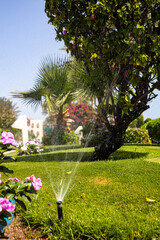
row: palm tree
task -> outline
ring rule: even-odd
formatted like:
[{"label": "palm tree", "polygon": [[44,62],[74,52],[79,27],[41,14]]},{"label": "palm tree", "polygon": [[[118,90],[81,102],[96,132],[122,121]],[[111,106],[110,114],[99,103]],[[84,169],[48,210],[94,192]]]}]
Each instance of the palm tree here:
[{"label": "palm tree", "polygon": [[72,95],[71,92],[73,88],[72,83],[69,82],[67,77],[67,73],[68,63],[67,59],[62,59],[58,58],[53,60],[50,56],[49,58],[44,59],[41,64],[37,77],[36,82],[33,88],[26,92],[22,92],[18,91],[12,93],[12,97],[15,98],[21,98],[24,103],[29,104],[35,108],[35,109],[40,105],[41,105],[45,113],[47,112],[49,114],[53,114],[57,117],[56,119],[57,127],[60,128],[64,126],[65,126],[65,122],[64,117],[65,113],[64,109],[65,105],[70,103],[72,99]]}]

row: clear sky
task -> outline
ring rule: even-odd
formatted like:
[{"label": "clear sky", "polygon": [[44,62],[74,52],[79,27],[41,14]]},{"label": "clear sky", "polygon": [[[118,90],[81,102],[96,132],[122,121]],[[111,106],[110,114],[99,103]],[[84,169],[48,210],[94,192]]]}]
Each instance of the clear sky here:
[{"label": "clear sky", "polygon": [[[48,19],[44,11],[45,3],[43,0],[7,0],[3,1],[0,1],[0,68],[0,97],[11,98],[11,92],[18,91],[26,91],[33,87],[35,82],[39,67],[44,57],[51,56],[62,56],[66,54],[65,51],[59,50],[64,47],[63,42],[57,42],[55,39],[55,34],[54,27],[48,24]],[[30,106],[26,106],[20,99],[11,99],[21,111],[21,114],[25,114],[30,119],[45,119],[45,116],[41,112],[41,107],[35,111]],[[145,119],[149,117],[153,119],[160,117],[160,93],[159,96],[151,102],[150,109],[143,113]]]}]

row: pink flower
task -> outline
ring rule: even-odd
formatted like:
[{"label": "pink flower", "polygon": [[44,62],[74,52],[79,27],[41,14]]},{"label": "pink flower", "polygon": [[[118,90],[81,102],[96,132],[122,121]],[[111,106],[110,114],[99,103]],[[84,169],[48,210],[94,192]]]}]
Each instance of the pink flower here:
[{"label": "pink flower", "polygon": [[37,180],[32,183],[33,186],[36,191],[39,190],[40,190],[41,186],[42,188],[42,183],[40,178],[37,178],[39,179],[35,179]]},{"label": "pink flower", "polygon": [[2,138],[0,139],[0,143],[1,142],[4,144],[12,144],[14,146],[18,146],[17,142],[15,141],[14,136],[11,132],[4,132],[1,134]]},{"label": "pink flower", "polygon": [[7,139],[7,138],[11,138],[14,139],[14,135],[10,132],[4,132],[6,131],[2,132],[1,136]]},{"label": "pink flower", "polygon": [[125,76],[123,77],[126,77],[128,76],[128,71],[126,69],[123,75]]},{"label": "pink flower", "polygon": [[106,128],[105,132],[109,132],[108,128],[107,130]]},{"label": "pink flower", "polygon": [[32,176],[28,177],[25,178],[26,183],[28,181],[32,181],[32,186],[33,184],[34,190],[38,191],[36,190],[38,190],[42,187],[42,183],[40,178],[37,178],[37,180],[33,174]]},{"label": "pink flower", "polygon": [[11,143],[13,146],[18,146],[18,144],[15,140],[14,138]]},{"label": "pink flower", "polygon": [[36,180],[35,176],[33,175],[29,176],[31,177],[27,177],[26,176],[25,181],[29,181],[34,180],[32,181]]},{"label": "pink flower", "polygon": [[15,205],[12,204],[8,199],[4,198],[0,198],[0,211],[4,210],[8,212],[14,211],[15,209]]},{"label": "pink flower", "polygon": [[63,31],[64,36],[67,32],[66,30],[63,30]]},{"label": "pink flower", "polygon": [[5,182],[9,182],[7,181],[12,180],[14,182],[19,182],[20,180],[16,177],[12,178],[10,178]]}]

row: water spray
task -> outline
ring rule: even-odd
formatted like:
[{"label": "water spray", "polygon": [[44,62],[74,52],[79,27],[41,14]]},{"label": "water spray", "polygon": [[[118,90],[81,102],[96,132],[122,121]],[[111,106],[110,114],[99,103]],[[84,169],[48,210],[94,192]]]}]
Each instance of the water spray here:
[{"label": "water spray", "polygon": [[57,205],[58,215],[59,220],[62,220],[63,219],[62,206],[62,201],[57,201]]}]

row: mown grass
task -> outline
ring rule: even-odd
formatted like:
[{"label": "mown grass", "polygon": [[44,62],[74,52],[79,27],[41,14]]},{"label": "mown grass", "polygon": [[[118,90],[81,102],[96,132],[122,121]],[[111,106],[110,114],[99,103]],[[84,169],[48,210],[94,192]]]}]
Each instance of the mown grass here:
[{"label": "mown grass", "polygon": [[[124,146],[118,151],[112,155],[108,161],[87,162],[87,158],[91,155],[93,148],[77,148],[75,149],[64,146],[54,148],[48,147],[47,153],[33,156],[19,157],[17,163],[6,163],[6,166],[14,170],[14,175],[21,179],[32,174],[42,179],[43,186],[38,195],[37,200],[33,200],[31,205],[27,204],[28,210],[23,216],[29,224],[34,225],[41,226],[42,231],[48,235],[49,239],[70,239],[81,240],[108,239],[154,239],[152,238],[160,239],[160,164],[158,163],[160,158],[160,147],[156,146],[134,146]],[[63,221],[58,221],[56,200],[53,189],[58,187],[62,177],[64,179],[64,183],[72,180],[63,202]],[[155,202],[148,202],[146,198],[155,200]],[[76,159],[82,159],[78,165]],[[74,173],[75,166],[77,167]]]}]

